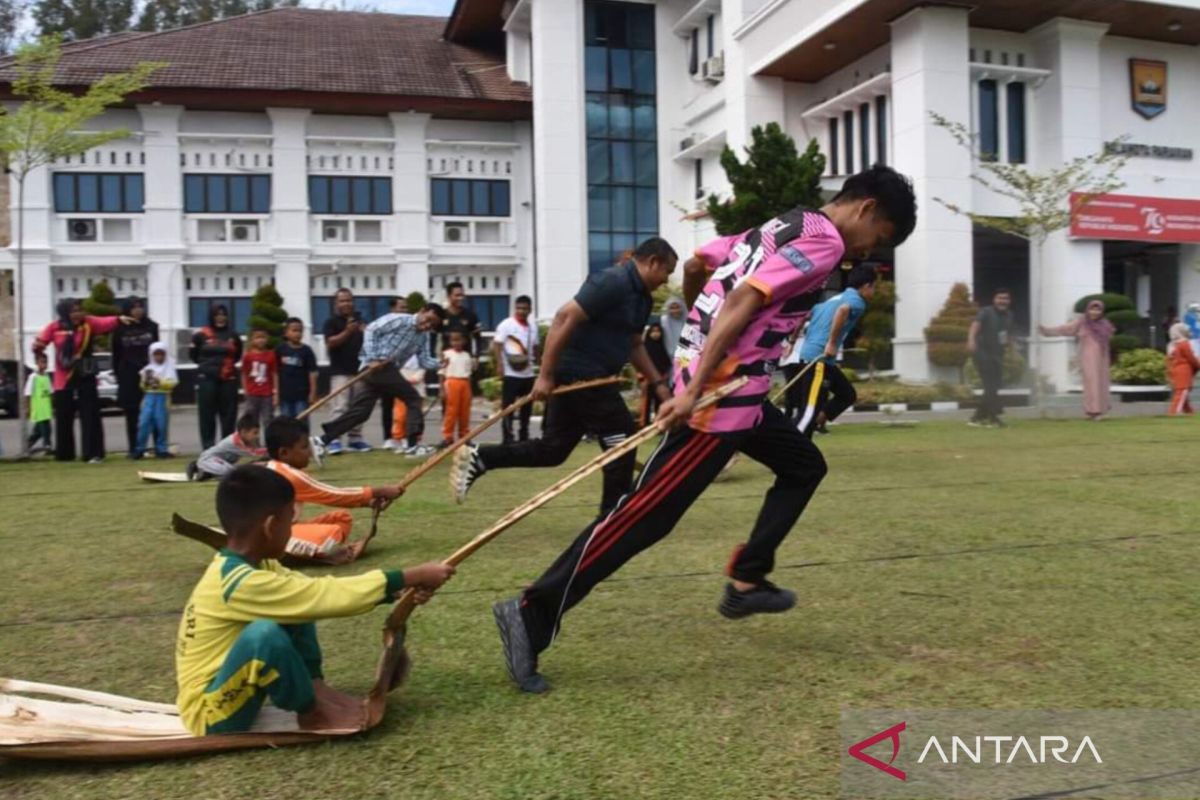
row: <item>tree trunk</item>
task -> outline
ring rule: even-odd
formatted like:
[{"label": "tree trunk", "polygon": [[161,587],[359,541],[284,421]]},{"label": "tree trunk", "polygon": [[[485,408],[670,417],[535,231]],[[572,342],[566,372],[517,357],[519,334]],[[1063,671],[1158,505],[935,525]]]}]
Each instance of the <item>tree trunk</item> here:
[{"label": "tree trunk", "polygon": [[29,438],[29,429],[24,392],[26,377],[23,340],[24,320],[23,295],[23,257],[24,197],[25,176],[18,176],[17,219],[17,260],[14,284],[15,320],[16,324],[15,337],[15,353],[17,365],[17,377],[19,436],[19,452],[25,454]]}]

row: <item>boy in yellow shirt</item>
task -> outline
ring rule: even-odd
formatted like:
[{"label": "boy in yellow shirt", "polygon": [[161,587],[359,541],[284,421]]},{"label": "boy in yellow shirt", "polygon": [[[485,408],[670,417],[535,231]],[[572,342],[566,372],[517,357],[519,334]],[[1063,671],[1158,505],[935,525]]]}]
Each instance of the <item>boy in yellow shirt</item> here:
[{"label": "boy in yellow shirt", "polygon": [[352,730],[361,727],[365,712],[362,701],[328,687],[323,681],[322,658],[314,624],[316,620],[362,614],[395,597],[406,586],[417,587],[417,602],[423,602],[454,573],[454,567],[433,561],[407,570],[374,570],[357,576],[312,578],[282,567],[278,562],[291,535],[294,491],[285,477],[256,464],[235,468],[219,485],[216,498],[217,514],[230,542],[214,558],[189,598],[179,627],[176,646],[177,704],[185,726],[198,735],[249,731],[265,699],[278,708],[296,713],[302,730]]}]

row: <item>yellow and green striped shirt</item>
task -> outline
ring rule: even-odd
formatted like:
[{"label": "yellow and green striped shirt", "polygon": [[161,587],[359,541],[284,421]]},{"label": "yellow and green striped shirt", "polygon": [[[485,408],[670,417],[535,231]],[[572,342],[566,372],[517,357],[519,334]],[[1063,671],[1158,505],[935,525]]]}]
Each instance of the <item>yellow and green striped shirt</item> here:
[{"label": "yellow and green striped shirt", "polygon": [[217,554],[196,586],[187,604],[178,630],[176,650],[177,704],[184,723],[189,730],[201,734],[205,731],[202,700],[205,690],[219,670],[244,627],[253,621],[264,620],[285,624],[307,623],[322,619],[362,614],[388,599],[403,587],[403,572],[376,570],[350,577],[326,576],[315,578],[287,569],[274,560],[267,559],[255,564],[226,549]]}]

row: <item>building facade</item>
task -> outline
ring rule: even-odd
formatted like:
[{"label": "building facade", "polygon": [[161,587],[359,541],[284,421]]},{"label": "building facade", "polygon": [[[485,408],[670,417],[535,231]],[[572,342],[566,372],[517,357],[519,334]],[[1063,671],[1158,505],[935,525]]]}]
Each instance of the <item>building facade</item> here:
[{"label": "building facade", "polygon": [[[715,234],[702,209],[706,196],[730,192],[718,159],[725,146],[741,151],[755,126],[777,121],[802,147],[815,138],[828,161],[823,187],[834,193],[846,176],[871,163],[887,163],[912,177],[919,204],[918,226],[907,243],[877,257],[897,283],[895,369],[910,381],[944,378],[927,360],[923,331],[957,282],[967,283],[982,303],[1001,285],[1014,291],[1018,328],[1065,322],[1080,295],[1105,290],[1128,294],[1151,325],[1200,296],[1200,169],[1192,152],[1200,118],[1200,11],[1189,1],[978,0],[971,7],[893,0],[458,0],[449,20],[286,9],[148,37],[140,35],[67,51],[63,62],[79,82],[138,60],[169,61],[152,89],[100,120],[134,135],[37,175],[27,204],[26,337],[50,315],[55,297],[81,295],[102,276],[120,293],[148,294],[153,316],[182,339],[214,298],[228,301],[238,322],[256,285],[273,280],[292,312],[318,325],[338,284],[354,289],[371,315],[393,294],[437,291],[448,280],[461,278],[486,323],[502,318],[512,295],[530,293],[543,319],[573,295],[581,281],[651,234],[663,235],[685,254]],[[973,157],[932,122],[931,112],[968,126],[979,155],[1041,171],[1117,142],[1130,153],[1119,196],[1095,203],[1072,229],[1051,235],[1039,261],[1025,242],[977,228],[945,204],[992,216],[1012,216],[1016,205],[975,182]],[[1058,386],[1071,386],[1070,341],[1049,339],[1039,349],[1041,368]],[[1162,330],[1146,330],[1147,342],[1163,343]]]}]

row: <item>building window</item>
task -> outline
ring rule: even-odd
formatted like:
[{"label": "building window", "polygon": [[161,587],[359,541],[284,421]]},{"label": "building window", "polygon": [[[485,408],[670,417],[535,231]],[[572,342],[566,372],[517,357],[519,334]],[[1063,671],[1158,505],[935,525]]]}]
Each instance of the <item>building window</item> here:
[{"label": "building window", "polygon": [[997,86],[996,81],[989,79],[980,81],[978,85],[979,105],[979,137],[980,157],[985,160],[996,160],[999,149],[999,134],[997,100]]},{"label": "building window", "polygon": [[710,14],[706,19],[706,33],[707,57],[711,59],[714,55],[714,39],[715,15]]},{"label": "building window", "polygon": [[270,175],[259,175],[185,174],[184,179],[184,213],[243,213],[270,214]]},{"label": "building window", "polygon": [[431,211],[434,216],[486,216],[507,217],[511,215],[510,182],[505,180],[431,179]]},{"label": "building window", "polygon": [[309,202],[312,213],[323,214],[387,215],[392,214],[392,179],[386,178],[309,176]]},{"label": "building window", "polygon": [[699,70],[699,33],[698,29],[692,29],[689,42],[689,63],[688,70],[690,75],[694,76],[698,74]]},{"label": "building window", "polygon": [[698,201],[704,197],[703,182],[703,160],[698,158],[694,163],[694,175],[695,197]]},{"label": "building window", "polygon": [[860,162],[863,169],[867,169],[871,165],[870,144],[871,131],[870,120],[870,103],[862,103],[859,108],[859,129],[860,151]]},{"label": "building window", "polygon": [[198,328],[209,325],[209,314],[212,306],[218,304],[224,305],[229,313],[229,324],[237,333],[245,335],[249,332],[249,321],[251,314],[251,297],[193,297],[188,299],[189,315],[189,327]]},{"label": "building window", "polygon": [[828,120],[829,140],[829,162],[831,175],[840,175],[839,166],[839,154],[840,150],[839,131],[839,118],[833,117]]},{"label": "building window", "polygon": [[845,174],[849,175],[854,173],[854,137],[853,112],[848,110],[844,112],[842,121],[844,130],[843,134],[845,157]]},{"label": "building window", "polygon": [[888,164],[887,155],[887,98],[884,94],[875,98],[877,151],[876,158],[877,163],[884,165]]},{"label": "building window", "polygon": [[144,201],[144,183],[142,174],[110,173],[53,173],[53,183],[55,211],[59,213],[142,213]]},{"label": "building window", "polygon": [[[509,315],[510,299],[506,296],[484,295],[471,295],[466,298],[466,304],[479,318],[482,328],[486,331],[494,331],[499,324]],[[481,279],[481,283],[486,285],[486,277]]]},{"label": "building window", "polygon": [[1026,159],[1025,112],[1025,84],[1020,82],[1012,82],[1007,85],[1006,89],[1007,109],[1007,159],[1009,163],[1024,163]]},{"label": "building window", "polygon": [[658,197],[654,6],[642,4],[588,0],[585,7],[585,45],[592,61],[604,67],[589,73],[587,100],[588,251],[590,272],[605,269],[640,241],[658,234]]}]

